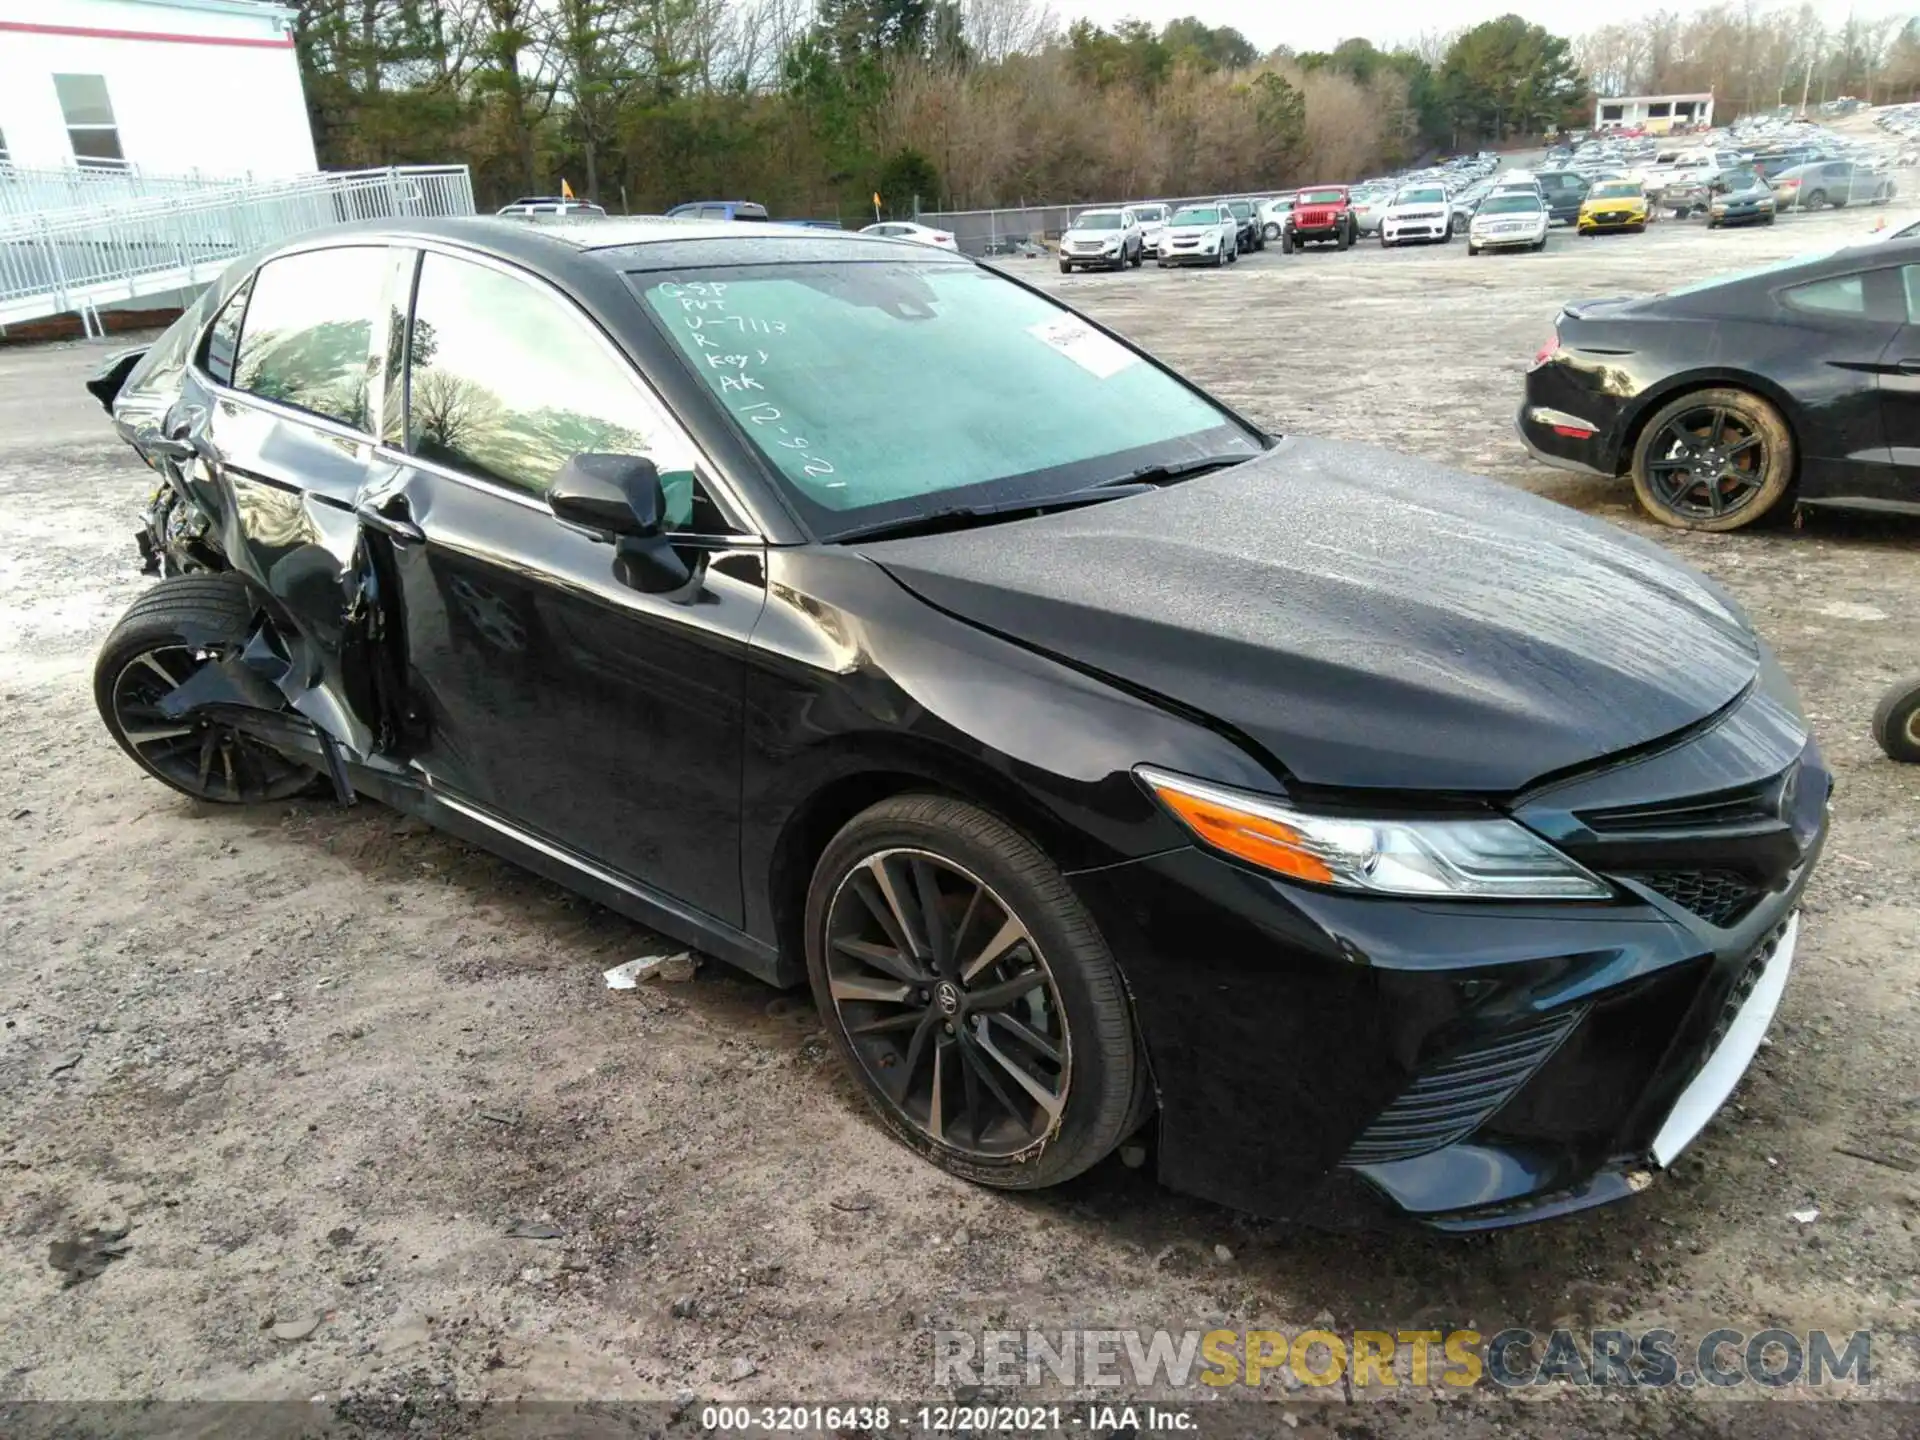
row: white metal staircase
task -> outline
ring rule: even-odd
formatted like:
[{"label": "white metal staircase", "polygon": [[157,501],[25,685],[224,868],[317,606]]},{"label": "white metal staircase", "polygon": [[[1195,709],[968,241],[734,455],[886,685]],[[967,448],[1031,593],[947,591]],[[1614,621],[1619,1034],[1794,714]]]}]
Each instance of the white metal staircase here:
[{"label": "white metal staircase", "polygon": [[404,167],[348,172],[328,172],[282,180],[142,176],[100,171],[28,171],[0,165],[0,327],[63,313],[79,313],[89,334],[102,332],[99,307],[189,289],[210,282],[231,261],[256,249],[338,222],[392,217],[473,214],[471,180],[466,166]]}]

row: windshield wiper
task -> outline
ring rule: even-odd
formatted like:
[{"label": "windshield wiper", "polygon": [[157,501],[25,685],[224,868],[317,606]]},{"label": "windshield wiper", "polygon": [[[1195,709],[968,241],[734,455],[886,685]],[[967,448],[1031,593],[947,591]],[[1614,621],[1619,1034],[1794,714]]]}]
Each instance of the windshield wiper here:
[{"label": "windshield wiper", "polygon": [[1019,518],[1026,518],[1052,511],[1079,507],[1148,491],[1154,487],[1145,483],[1117,481],[1107,485],[1051,497],[980,506],[952,506],[855,529],[831,536],[831,544],[882,538],[901,538],[952,531]]},{"label": "windshield wiper", "polygon": [[1250,454],[1208,456],[1141,467],[1108,481],[1089,487],[1089,491],[1110,491],[1129,487],[1148,486],[1158,488],[1241,463],[1254,457]]}]

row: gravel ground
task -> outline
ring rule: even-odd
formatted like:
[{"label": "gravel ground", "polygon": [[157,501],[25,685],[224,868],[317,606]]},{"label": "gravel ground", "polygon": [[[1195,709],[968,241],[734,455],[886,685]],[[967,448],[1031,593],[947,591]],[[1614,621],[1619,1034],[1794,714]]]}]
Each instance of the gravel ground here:
[{"label": "gravel ground", "polygon": [[[422,1408],[453,1398],[928,1397],[930,1329],[1013,1326],[1437,1328],[1570,1325],[1875,1330],[1875,1393],[1920,1395],[1915,1347],[1920,1140],[1916,983],[1920,978],[1920,773],[1881,760],[1866,727],[1882,687],[1919,667],[1920,524],[1828,518],[1739,538],[1657,532],[1628,509],[1626,490],[1531,465],[1509,429],[1525,365],[1563,300],[1674,283],[1844,240],[1872,222],[1857,209],[1726,234],[1666,223],[1644,236],[1581,240],[1557,231],[1544,254],[1468,258],[1463,248],[1254,256],[1229,271],[1074,278],[1031,272],[1273,427],[1382,443],[1506,480],[1650,534],[1729,584],[1782,654],[1840,776],[1833,841],[1809,894],[1799,960],[1769,1044],[1731,1106],[1664,1181],[1633,1203],[1564,1223],[1464,1243],[1408,1233],[1345,1239],[1257,1221],[1167,1194],[1115,1161],[1057,1193],[1009,1198],[948,1179],[888,1143],[833,1065],[811,1006],[706,965],[690,980],[610,993],[600,971],[665,945],[640,928],[378,807],[296,803],[236,814],[195,806],[141,777],[95,722],[87,681],[93,648],[141,585],[130,534],[145,475],[79,387],[102,346],[0,349],[0,635],[7,706],[0,742],[0,811],[10,840],[0,901],[0,1399],[396,1397]],[[1430,1422],[1425,1390],[1370,1404],[1334,1390],[1286,1418],[1351,1434],[1411,1432]],[[1454,1433],[1569,1434],[1566,1407],[1471,1406]],[[1669,1416],[1616,1411],[1597,1428],[1667,1433]]]}]

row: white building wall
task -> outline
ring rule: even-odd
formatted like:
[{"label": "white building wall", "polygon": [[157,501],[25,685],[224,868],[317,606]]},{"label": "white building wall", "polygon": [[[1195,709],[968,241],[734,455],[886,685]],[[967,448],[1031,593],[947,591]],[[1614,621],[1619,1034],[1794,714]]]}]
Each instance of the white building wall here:
[{"label": "white building wall", "polygon": [[291,33],[292,10],[243,0],[0,0],[0,132],[15,166],[71,167],[74,157],[54,83],[54,74],[92,74],[104,77],[125,160],[145,173],[280,176],[312,172],[317,165]]}]

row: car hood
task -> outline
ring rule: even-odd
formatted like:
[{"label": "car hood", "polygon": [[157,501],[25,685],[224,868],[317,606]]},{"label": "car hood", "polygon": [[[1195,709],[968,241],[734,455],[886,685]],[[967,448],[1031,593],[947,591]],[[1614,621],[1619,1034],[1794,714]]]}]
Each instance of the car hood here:
[{"label": "car hood", "polygon": [[1165,227],[1165,234],[1174,238],[1187,238],[1202,237],[1217,233],[1225,222],[1206,224],[1191,224],[1169,225]]},{"label": "car hood", "polygon": [[1540,777],[1670,735],[1712,715],[1739,695],[1758,671],[1758,641],[1702,578],[1649,542],[1507,486],[1373,447],[1294,438],[1241,465],[1143,495],[988,527],[868,544],[862,550],[923,600],[957,617],[1231,728],[1305,784],[1433,791],[1512,792]]},{"label": "car hood", "polygon": [[1086,230],[1070,229],[1062,233],[1062,240],[1079,242],[1092,241],[1120,241],[1127,232],[1123,230]]}]

